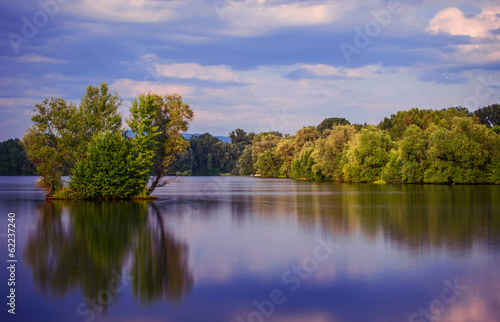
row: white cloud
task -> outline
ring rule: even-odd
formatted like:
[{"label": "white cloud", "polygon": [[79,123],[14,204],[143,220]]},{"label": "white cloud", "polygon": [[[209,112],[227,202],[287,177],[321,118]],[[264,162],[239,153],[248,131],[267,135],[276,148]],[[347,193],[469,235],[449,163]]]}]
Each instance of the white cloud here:
[{"label": "white cloud", "polygon": [[477,15],[468,18],[459,8],[449,7],[440,11],[431,19],[427,28],[427,32],[438,33],[447,33],[453,35],[464,35],[472,37],[489,37],[493,36],[490,31],[500,28],[500,18],[498,14],[500,11],[500,7],[490,7],[484,8],[482,12]]},{"label": "white cloud", "polygon": [[239,81],[238,75],[232,71],[230,67],[222,65],[210,66],[204,66],[194,63],[182,63],[178,64],[163,65],[159,64],[155,65],[156,71],[159,75],[166,77],[186,78],[191,79],[208,80],[222,82],[235,82]]},{"label": "white cloud", "polygon": [[186,2],[183,1],[131,0],[109,0],[105,1],[93,0],[85,0],[65,5],[64,9],[69,11],[75,14],[108,21],[114,21],[138,23],[154,23],[172,20],[177,17],[176,8]]},{"label": "white cloud", "polygon": [[190,94],[194,91],[194,88],[187,86],[171,84],[167,84],[159,82],[147,81],[137,81],[129,79],[119,79],[110,85],[110,87],[113,91],[117,91],[120,97],[128,98],[132,98],[146,92],[153,92],[157,94],[163,95],[176,93],[184,96]]},{"label": "white cloud", "polygon": [[341,18],[344,13],[352,7],[350,4],[345,5],[335,4],[330,2],[322,3],[315,2],[315,4],[301,3],[276,4],[275,1],[246,0],[242,1],[219,1],[223,4],[215,9],[222,20],[228,23],[229,27],[225,29],[223,33],[238,36],[251,36],[265,33],[271,30],[278,28],[300,26],[309,26],[322,25],[330,23]]},{"label": "white cloud", "polygon": [[426,31],[435,34],[440,33],[444,33],[452,35],[460,35],[472,37],[482,41],[469,44],[465,44],[449,45],[456,48],[457,52],[447,53],[442,55],[444,60],[451,62],[472,63],[478,63],[478,64],[497,61],[500,59],[500,36],[493,33],[493,31],[500,28],[500,18],[498,14],[500,11],[500,7],[485,7],[479,14],[469,17],[458,8],[450,7],[439,11],[430,21]]}]

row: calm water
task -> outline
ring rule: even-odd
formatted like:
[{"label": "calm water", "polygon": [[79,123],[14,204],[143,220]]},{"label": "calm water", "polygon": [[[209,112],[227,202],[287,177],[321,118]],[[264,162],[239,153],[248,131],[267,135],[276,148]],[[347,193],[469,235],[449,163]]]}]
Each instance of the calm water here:
[{"label": "calm water", "polygon": [[[397,186],[342,184],[319,184],[280,179],[203,177],[193,177],[160,189],[155,193],[160,199],[154,202],[45,202],[42,193],[33,188],[34,178],[0,177],[0,288],[5,304],[1,305],[0,321],[7,321],[328,321],[500,321],[500,186]],[[16,213],[16,316],[7,313],[6,298],[9,294],[7,262],[7,215],[10,211]]]}]

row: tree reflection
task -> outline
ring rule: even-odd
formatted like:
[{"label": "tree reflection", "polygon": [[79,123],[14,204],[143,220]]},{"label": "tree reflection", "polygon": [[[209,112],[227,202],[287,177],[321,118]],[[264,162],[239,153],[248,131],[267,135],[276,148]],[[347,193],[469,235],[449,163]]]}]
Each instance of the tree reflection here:
[{"label": "tree reflection", "polygon": [[68,292],[79,288],[89,307],[101,305],[98,311],[106,310],[110,301],[108,289],[115,278],[121,281],[122,273],[129,270],[128,274],[132,276],[132,290],[141,303],[150,303],[165,297],[170,300],[178,300],[189,291],[192,285],[192,278],[187,263],[188,246],[178,241],[172,233],[164,225],[162,215],[153,203],[141,202],[71,202],[47,201],[39,206],[39,220],[35,231],[29,236],[23,255],[24,260],[33,270],[34,283],[39,289],[53,297],[62,297]]},{"label": "tree reflection", "polygon": [[168,299],[176,301],[181,299],[184,293],[188,292],[192,285],[192,277],[189,271],[187,263],[187,246],[175,240],[171,234],[165,227],[161,213],[154,203],[150,203],[154,220],[156,223],[139,232],[135,247],[132,274],[135,277],[132,284],[135,296],[139,298],[141,302],[149,303],[155,299],[161,298],[164,294]]}]

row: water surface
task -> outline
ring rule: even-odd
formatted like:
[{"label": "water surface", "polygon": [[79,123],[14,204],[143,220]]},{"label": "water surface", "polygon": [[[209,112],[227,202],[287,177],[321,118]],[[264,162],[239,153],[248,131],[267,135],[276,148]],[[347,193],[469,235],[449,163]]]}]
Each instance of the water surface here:
[{"label": "water surface", "polygon": [[[327,183],[321,184],[281,179],[225,177],[187,177],[180,183],[171,184],[156,191],[159,200],[152,202],[47,202],[40,191],[33,188],[34,177],[0,177],[0,258],[3,267],[7,265],[7,213],[16,213],[16,316],[9,315],[4,303],[0,315],[1,321],[352,321],[499,321],[500,310],[500,186],[450,186],[346,184]],[[0,273],[0,291],[7,297],[9,272],[4,268]]]}]

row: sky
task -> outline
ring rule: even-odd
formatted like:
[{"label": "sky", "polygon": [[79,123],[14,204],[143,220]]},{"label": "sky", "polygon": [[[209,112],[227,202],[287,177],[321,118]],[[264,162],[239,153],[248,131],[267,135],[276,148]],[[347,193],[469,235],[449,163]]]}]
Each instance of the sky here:
[{"label": "sky", "polygon": [[19,137],[31,126],[34,105],[49,97],[60,97],[78,104],[87,86],[107,82],[124,101],[119,111],[126,117],[133,98],[144,92],[163,94],[179,93],[196,114],[188,132],[224,135],[237,128],[257,132],[275,130],[293,134],[303,126],[316,125],[328,117],[343,117],[354,123],[378,124],[383,118],[398,111],[414,108],[439,109],[455,106],[467,107],[471,111],[500,101],[500,4],[496,1],[478,0],[474,1],[414,0],[397,1],[375,0],[170,0],[66,0],[14,1],[0,0],[0,140]]}]

